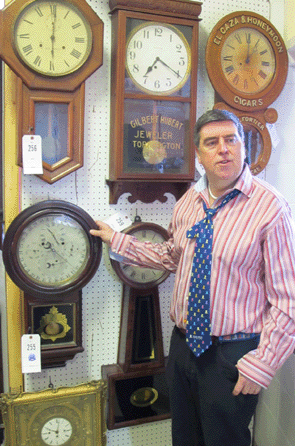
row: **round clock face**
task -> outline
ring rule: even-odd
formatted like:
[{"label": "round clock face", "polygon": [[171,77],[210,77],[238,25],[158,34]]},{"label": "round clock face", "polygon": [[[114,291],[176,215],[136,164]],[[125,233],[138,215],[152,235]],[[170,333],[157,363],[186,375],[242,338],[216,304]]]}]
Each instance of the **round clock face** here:
[{"label": "round clock face", "polygon": [[22,61],[31,69],[45,76],[63,76],[75,71],[85,63],[90,53],[92,45],[92,34],[90,26],[88,22],[80,11],[73,5],[67,1],[55,0],[54,2],[46,0],[36,0],[24,8],[18,16],[14,26],[13,41],[16,52]]},{"label": "round clock face", "polygon": [[126,68],[129,76],[139,89],[145,92],[153,94],[169,95],[179,90],[186,82],[190,73],[191,67],[191,58],[189,45],[184,35],[175,27],[171,25],[152,22],[148,22],[140,25],[133,29],[128,39],[126,47]]},{"label": "round clock face", "polygon": [[273,25],[265,18],[253,12],[245,11],[236,11],[222,18],[215,26],[211,32],[207,42],[206,51],[206,66],[210,80],[215,90],[225,103],[236,109],[249,112],[264,110],[277,98],[284,86],[288,70],[288,54],[282,38]]},{"label": "round clock face", "polygon": [[[112,265],[122,281],[133,288],[149,288],[158,285],[168,277],[169,273],[168,271],[153,269],[142,267],[136,265],[128,264],[111,260]],[[139,223],[126,230],[125,232],[135,237],[142,242],[148,241],[154,244],[157,243],[162,243],[169,238],[165,229],[158,225],[151,223]]]},{"label": "round clock face", "polygon": [[18,241],[16,249],[17,261],[22,271],[29,279],[40,285],[57,288],[67,284],[71,283],[79,277],[85,268],[89,259],[90,247],[89,239],[82,226],[75,220],[69,216],[62,214],[48,213],[47,215],[41,216],[28,224],[21,234]]},{"label": "round clock face", "polygon": [[52,200],[41,202],[26,209],[17,216],[8,229],[3,246],[3,258],[6,269],[13,281],[23,290],[38,296],[55,296],[57,292],[61,294],[82,288],[92,277],[99,265],[101,256],[101,239],[96,240],[89,233],[90,229],[96,227],[95,223],[87,213],[80,208],[70,203]]},{"label": "round clock face", "polygon": [[41,430],[41,438],[45,445],[57,446],[66,445],[70,441],[73,431],[72,424],[68,419],[61,417],[55,417],[47,421],[46,421]]},{"label": "round clock face", "polygon": [[276,64],[274,51],[268,39],[262,33],[255,29],[245,27],[238,30],[234,33],[230,34],[224,41],[221,51],[221,65],[224,76],[231,87],[240,93],[257,93],[266,89],[271,82],[275,73]]}]

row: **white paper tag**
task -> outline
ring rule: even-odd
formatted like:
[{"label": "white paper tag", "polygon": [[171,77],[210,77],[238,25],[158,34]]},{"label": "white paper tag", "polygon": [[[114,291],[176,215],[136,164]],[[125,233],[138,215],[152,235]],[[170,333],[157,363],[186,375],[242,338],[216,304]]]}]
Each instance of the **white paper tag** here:
[{"label": "white paper tag", "polygon": [[113,230],[117,232],[121,232],[132,224],[132,222],[128,215],[120,212],[117,212],[106,220],[103,221],[108,224]]},{"label": "white paper tag", "polygon": [[40,335],[36,334],[27,334],[22,336],[21,341],[21,347],[22,369],[22,373],[41,373],[41,346]]},{"label": "white paper tag", "polygon": [[279,136],[277,132],[276,125],[274,124],[266,123],[266,126],[270,135],[271,140],[273,148],[276,148],[278,145],[280,141],[280,140]]},{"label": "white paper tag", "polygon": [[42,139],[40,135],[24,135],[22,138],[22,149],[23,171],[24,174],[43,174],[42,155]]}]

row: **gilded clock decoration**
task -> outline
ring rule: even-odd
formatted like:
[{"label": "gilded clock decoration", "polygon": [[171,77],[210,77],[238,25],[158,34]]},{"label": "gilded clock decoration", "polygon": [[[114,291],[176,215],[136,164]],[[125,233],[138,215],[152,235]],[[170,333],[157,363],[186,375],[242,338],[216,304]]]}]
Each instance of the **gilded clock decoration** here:
[{"label": "gilded clock decoration", "polygon": [[63,338],[66,336],[67,332],[71,330],[71,328],[68,324],[66,315],[59,313],[57,308],[54,305],[47,314],[41,318],[40,325],[39,329],[37,331],[40,335],[42,339],[49,339],[54,342],[57,338]]}]

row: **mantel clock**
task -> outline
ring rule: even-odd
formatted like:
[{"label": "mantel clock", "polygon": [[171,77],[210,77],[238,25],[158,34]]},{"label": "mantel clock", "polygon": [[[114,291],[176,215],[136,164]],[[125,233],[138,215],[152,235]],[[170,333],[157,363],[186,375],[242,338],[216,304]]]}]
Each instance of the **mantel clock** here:
[{"label": "mantel clock", "polygon": [[130,202],[139,198],[145,202],[151,202],[158,198],[164,201],[163,194],[170,191],[179,197],[194,178],[195,168],[195,151],[192,134],[196,111],[197,58],[199,15],[201,11],[201,2],[168,0],[161,3],[155,0],[148,2],[141,0],[137,2],[126,0],[110,0],[112,23],[112,66],[111,89],[111,135],[110,178],[108,182],[110,189],[110,202],[115,203],[122,192],[131,192]]}]

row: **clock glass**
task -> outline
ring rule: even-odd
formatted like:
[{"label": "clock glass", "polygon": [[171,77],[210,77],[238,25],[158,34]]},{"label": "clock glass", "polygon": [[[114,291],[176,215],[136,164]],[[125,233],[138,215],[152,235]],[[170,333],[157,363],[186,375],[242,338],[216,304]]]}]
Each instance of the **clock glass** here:
[{"label": "clock glass", "polygon": [[76,280],[84,270],[89,258],[90,247],[87,235],[81,225],[71,217],[60,214],[50,214],[39,218],[29,223],[20,236],[16,250],[18,261],[23,273],[36,283],[49,287],[59,287],[70,283]]},{"label": "clock glass", "polygon": [[262,33],[255,29],[245,27],[237,30],[229,35],[224,41],[221,51],[221,63],[222,71],[228,83],[236,90],[241,93],[258,93],[266,89],[274,77],[276,64],[274,51],[268,39]]},{"label": "clock glass", "polygon": [[65,418],[61,417],[54,417],[46,422],[43,426],[41,430],[41,438],[45,445],[58,446],[64,445],[70,441],[72,435],[73,429],[71,424],[69,420]]},{"label": "clock glass", "polygon": [[32,70],[46,76],[63,76],[75,71],[85,63],[90,53],[92,46],[92,35],[91,28],[88,22],[81,12],[72,4],[66,1],[56,0],[54,2],[46,0],[37,0],[28,4],[17,17],[14,27],[13,40],[15,49],[20,59]]},{"label": "clock glass", "polygon": [[191,68],[190,46],[184,34],[175,26],[156,22],[144,22],[132,29],[128,38],[126,46],[126,68],[130,79],[134,82],[137,87],[145,92],[154,94],[169,95],[181,89],[188,79]]}]

